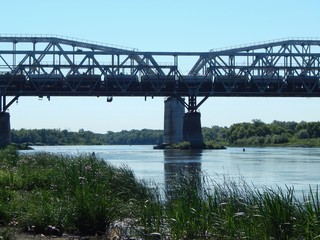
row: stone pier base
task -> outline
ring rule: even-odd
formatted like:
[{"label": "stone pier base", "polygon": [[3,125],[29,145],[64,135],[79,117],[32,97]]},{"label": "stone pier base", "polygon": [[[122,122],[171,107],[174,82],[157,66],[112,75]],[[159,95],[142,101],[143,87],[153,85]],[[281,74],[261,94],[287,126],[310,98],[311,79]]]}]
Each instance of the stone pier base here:
[{"label": "stone pier base", "polygon": [[192,148],[203,148],[204,146],[203,138],[202,134],[201,125],[201,114],[198,112],[187,112],[189,113],[185,113],[183,120],[183,140],[189,142],[190,142]]}]

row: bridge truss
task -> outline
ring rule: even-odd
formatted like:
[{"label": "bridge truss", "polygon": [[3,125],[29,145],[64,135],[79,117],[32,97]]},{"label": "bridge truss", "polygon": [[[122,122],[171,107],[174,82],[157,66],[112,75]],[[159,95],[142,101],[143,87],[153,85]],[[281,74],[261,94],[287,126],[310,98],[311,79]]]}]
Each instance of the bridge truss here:
[{"label": "bridge truss", "polygon": [[[57,36],[16,36],[0,35],[0,112],[5,112],[11,104],[21,96],[37,96],[41,97],[62,96],[106,96],[109,102],[115,96],[175,96],[182,102],[189,111],[194,112],[209,97],[221,96],[304,97],[320,97],[320,40],[302,39],[286,39],[206,52],[146,52],[114,46],[110,46]],[[6,96],[12,97],[10,102],[6,102]],[[201,101],[197,103],[197,97],[202,97]],[[184,101],[185,96],[189,101]]]}]

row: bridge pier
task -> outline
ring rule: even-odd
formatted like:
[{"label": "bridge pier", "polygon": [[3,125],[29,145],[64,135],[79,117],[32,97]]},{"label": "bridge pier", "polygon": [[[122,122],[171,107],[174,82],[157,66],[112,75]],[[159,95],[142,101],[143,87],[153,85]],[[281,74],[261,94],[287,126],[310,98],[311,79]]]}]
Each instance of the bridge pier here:
[{"label": "bridge pier", "polygon": [[[184,98],[179,97],[170,97],[165,100],[164,126],[163,145],[169,145],[177,143],[184,141],[190,142],[192,148],[199,149],[204,147],[201,125],[201,114],[195,110],[201,105],[196,104],[196,97],[189,97],[189,103],[186,103]],[[185,113],[185,108],[187,108],[189,112]]]},{"label": "bridge pier", "polygon": [[164,112],[164,127],[163,144],[166,145],[174,144],[183,141],[183,117],[185,113],[184,107],[178,99],[174,97],[168,97],[165,101],[164,103],[165,107]]},{"label": "bridge pier", "polygon": [[10,121],[10,117],[9,113],[5,112],[0,112],[0,147],[3,147],[11,143],[11,136]]},{"label": "bridge pier", "polygon": [[201,125],[201,114],[198,112],[186,112],[183,118],[183,140],[189,142],[190,142],[192,148],[195,148],[200,149],[204,147]]}]

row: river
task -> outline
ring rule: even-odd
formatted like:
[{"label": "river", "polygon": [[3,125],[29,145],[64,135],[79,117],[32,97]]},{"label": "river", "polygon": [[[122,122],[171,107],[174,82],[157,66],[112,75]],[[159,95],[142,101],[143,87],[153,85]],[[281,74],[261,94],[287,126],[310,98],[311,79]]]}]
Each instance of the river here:
[{"label": "river", "polygon": [[231,147],[225,150],[200,150],[196,151],[166,150],[154,150],[153,146],[147,145],[138,146],[118,145],[114,146],[35,146],[33,151],[37,152],[41,151],[61,154],[76,155],[86,153],[90,154],[94,152],[97,156],[117,166],[126,165],[130,167],[135,173],[137,177],[153,181],[160,184],[165,184],[166,180],[175,173],[183,169],[190,171],[197,170],[202,170],[212,178],[220,180],[226,177],[239,182],[242,178],[250,185],[252,184],[259,189],[266,187],[270,188],[285,187],[294,187],[296,194],[302,196],[302,191],[307,192],[311,186],[314,190],[319,183],[320,155],[320,148],[294,148],[296,147],[284,148],[269,147],[261,148],[246,148],[244,152],[242,148],[237,148]]}]

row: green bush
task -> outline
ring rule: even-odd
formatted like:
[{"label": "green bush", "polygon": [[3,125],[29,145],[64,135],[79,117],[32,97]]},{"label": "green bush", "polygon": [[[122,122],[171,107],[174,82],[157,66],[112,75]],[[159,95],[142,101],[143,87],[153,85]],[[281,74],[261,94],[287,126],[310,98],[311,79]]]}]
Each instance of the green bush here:
[{"label": "green bush", "polygon": [[191,143],[186,141],[184,141],[182,142],[166,146],[165,149],[180,149],[184,150],[191,149]]}]

